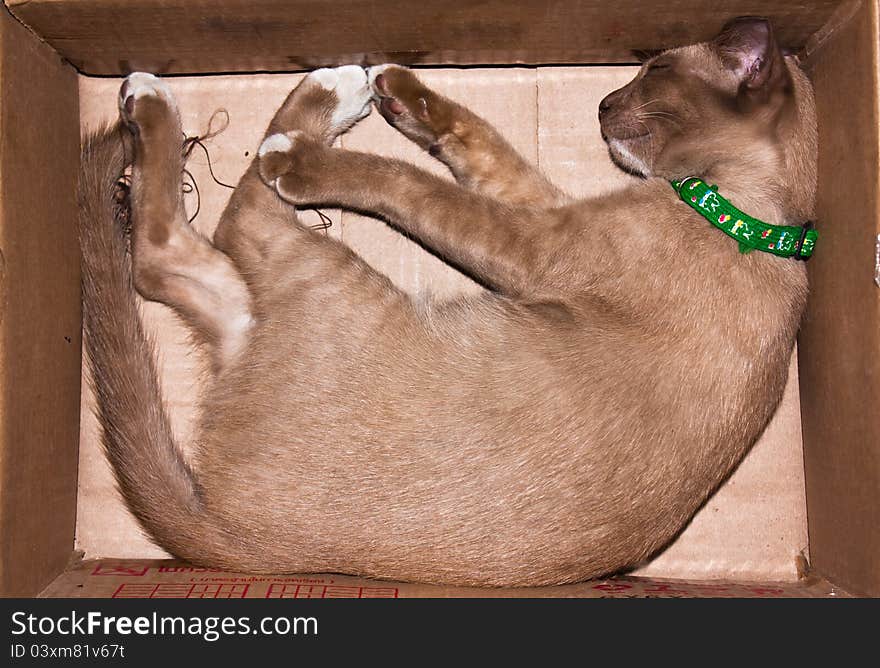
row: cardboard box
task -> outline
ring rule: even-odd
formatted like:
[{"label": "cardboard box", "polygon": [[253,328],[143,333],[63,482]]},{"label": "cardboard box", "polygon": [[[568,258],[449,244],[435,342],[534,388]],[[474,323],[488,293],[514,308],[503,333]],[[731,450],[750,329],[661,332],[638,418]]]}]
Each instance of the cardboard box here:
[{"label": "cardboard box", "polygon": [[[820,135],[820,176],[817,221],[823,240],[809,267],[812,292],[785,398],[772,424],[742,465],[668,550],[627,578],[536,590],[446,589],[317,575],[265,577],[198,571],[171,561],[142,535],[121,502],[100,448],[87,385],[81,383],[81,321],[74,190],[81,128],[114,115],[121,76],[135,69],[185,76],[170,78],[189,134],[203,134],[215,109],[228,111],[229,127],[206,143],[218,178],[234,184],[257,148],[266,122],[305,69],[335,64],[395,62],[433,66],[420,72],[429,83],[486,116],[559,184],[574,194],[591,195],[630,179],[612,168],[598,133],[595,110],[601,97],[633,77],[633,52],[709,39],[728,18],[755,12],[751,3],[622,1],[612,4],[576,0],[400,3],[341,0],[332,3],[226,0],[195,5],[179,0],[8,0],[0,15],[0,420],[0,591],[5,595],[179,596],[368,595],[489,596],[507,595],[776,596],[880,595],[880,291],[874,281],[880,180],[877,0],[762,3],[783,45],[799,52],[816,88]],[[443,296],[479,288],[381,223],[338,211],[327,211],[335,233],[404,289]],[[176,432],[185,441],[202,362],[186,344],[185,331],[166,307],[148,303],[144,318],[160,343],[163,385]],[[403,157],[442,173],[442,169],[373,115],[340,141],[347,146]],[[204,157],[196,154],[188,164],[201,190],[201,209],[194,225],[209,233],[230,192],[211,180]]]}]

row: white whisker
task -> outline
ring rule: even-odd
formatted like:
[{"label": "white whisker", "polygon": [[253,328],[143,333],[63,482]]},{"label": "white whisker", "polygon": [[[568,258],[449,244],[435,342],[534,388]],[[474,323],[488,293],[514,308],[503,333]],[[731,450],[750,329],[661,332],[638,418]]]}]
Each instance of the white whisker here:
[{"label": "white whisker", "polygon": [[637,120],[643,123],[645,119],[655,119],[661,121],[665,120],[671,122],[679,128],[681,128],[682,124],[680,118],[674,114],[662,111],[653,111],[649,112],[644,112],[637,114]]},{"label": "white whisker", "polygon": [[637,111],[649,105],[660,101],[657,98],[650,100],[634,108],[633,111]]}]

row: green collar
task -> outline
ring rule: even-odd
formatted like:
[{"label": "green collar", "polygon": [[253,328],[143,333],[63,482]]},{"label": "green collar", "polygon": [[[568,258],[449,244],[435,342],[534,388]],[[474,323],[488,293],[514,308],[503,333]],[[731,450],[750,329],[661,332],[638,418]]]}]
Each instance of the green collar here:
[{"label": "green collar", "polygon": [[782,257],[793,257],[800,260],[808,260],[812,255],[818,235],[809,222],[802,226],[780,226],[767,224],[742,212],[717,193],[717,186],[710,186],[697,177],[689,177],[682,180],[671,181],[672,186],[683,201],[704,217],[713,225],[739,242],[740,253],[747,253],[756,249]]}]

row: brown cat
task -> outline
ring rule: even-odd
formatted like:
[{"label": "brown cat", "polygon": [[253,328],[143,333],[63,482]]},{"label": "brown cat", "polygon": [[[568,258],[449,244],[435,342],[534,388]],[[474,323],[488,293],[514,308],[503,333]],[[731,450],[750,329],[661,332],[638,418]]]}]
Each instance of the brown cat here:
[{"label": "brown cat", "polygon": [[[292,92],[272,121],[260,151],[231,198],[211,244],[187,226],[181,196],[180,120],[169,91],[152,75],[133,73],[122,87],[119,106],[133,143],[131,263],[114,210],[114,183],[124,164],[120,134],[111,129],[86,139],[81,192],[86,334],[106,449],[130,508],[161,547],[195,564],[256,572],[338,572],[439,583],[490,585],[538,585],[581,580],[634,566],[666,544],[742,458],[768,422],[780,398],[808,285],[802,263],[760,252],[746,253],[679,199],[667,180],[699,174],[746,212],[771,224],[798,224],[812,215],[816,175],[816,130],[811,85],[792,59],[782,56],[765,21],[740,19],[712,42],[672,49],[648,61],[630,84],[606,97],[600,107],[601,126],[614,161],[646,178],[624,192],[574,202],[542,177],[486,121],[421,85],[413,73],[400,67],[322,69],[311,74]],[[378,214],[490,288],[478,296],[440,303],[414,302],[340,243],[298,223],[292,204],[332,204]],[[213,353],[215,378],[201,405],[192,468],[186,464],[170,432],[133,289],[175,308]],[[402,162],[329,147],[333,139],[369,112],[371,97],[387,121],[449,166],[458,183],[447,182]]]}]

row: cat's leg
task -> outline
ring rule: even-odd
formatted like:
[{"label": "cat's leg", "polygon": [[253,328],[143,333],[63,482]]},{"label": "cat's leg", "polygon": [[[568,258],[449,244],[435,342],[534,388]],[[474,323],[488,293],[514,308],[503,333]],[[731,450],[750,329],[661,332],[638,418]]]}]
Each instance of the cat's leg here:
[{"label": "cat's leg", "polygon": [[542,207],[552,207],[564,204],[570,199],[548,180],[535,166],[525,159],[487,122],[465,107],[429,89],[408,69],[394,65],[380,65],[369,69],[369,77],[378,109],[387,122],[448,166],[459,183],[512,204]]},{"label": "cat's leg", "polygon": [[534,296],[545,288],[553,257],[545,223],[551,223],[556,213],[529,206],[512,206],[419,169],[408,163],[368,154],[326,147],[300,131],[269,136],[261,146],[259,169],[263,180],[274,188],[282,199],[294,204],[333,204],[380,215],[489,287],[512,296]]},{"label": "cat's leg", "polygon": [[[229,255],[252,286],[259,284],[257,278],[266,272],[266,263],[274,260],[278,254],[290,252],[289,245],[299,238],[310,248],[314,247],[315,233],[300,224],[292,207],[279,199],[261,181],[257,167],[260,158],[256,157],[240,180],[217,226],[214,237],[215,245]],[[336,137],[370,113],[372,95],[365,71],[360,66],[350,65],[332,69],[324,68],[310,72],[288,96],[270,123],[264,137],[296,130],[323,144],[331,144]],[[278,243],[282,237],[286,240],[285,244]]]},{"label": "cat's leg", "polygon": [[242,348],[252,321],[250,294],[241,276],[227,256],[215,248],[188,224],[184,207],[181,183],[183,170],[182,133],[178,110],[169,89],[162,81],[150,74],[139,72],[130,75],[120,88],[119,103],[121,117],[132,132],[134,148],[131,184],[132,264],[135,287],[144,298],[161,302],[173,308],[188,324],[199,338],[210,346],[214,367],[218,371],[235,358]]}]

